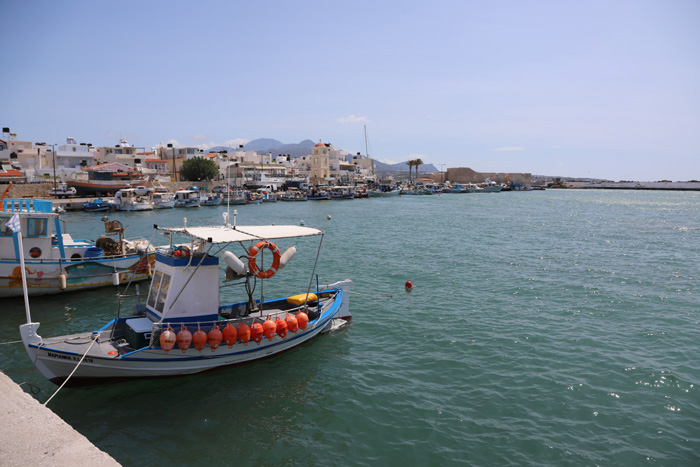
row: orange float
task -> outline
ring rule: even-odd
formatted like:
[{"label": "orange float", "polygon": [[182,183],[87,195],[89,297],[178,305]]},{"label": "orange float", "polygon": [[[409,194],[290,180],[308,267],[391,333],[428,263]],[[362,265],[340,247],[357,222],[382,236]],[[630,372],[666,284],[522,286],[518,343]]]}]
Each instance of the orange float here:
[{"label": "orange float", "polygon": [[276,327],[276,334],[282,338],[283,340],[286,336],[287,332],[288,329],[286,321],[280,317],[275,321]]},{"label": "orange float", "polygon": [[204,347],[206,346],[208,338],[205,332],[198,328],[198,330],[193,334],[192,341],[193,346],[199,351],[201,352]]},{"label": "orange float", "polygon": [[306,329],[307,326],[309,321],[308,316],[305,312],[300,311],[297,315],[297,318],[299,327],[302,331]]},{"label": "orange float", "polygon": [[176,336],[172,329],[168,326],[166,330],[162,332],[160,336],[160,340],[161,348],[167,353],[173,348],[176,342]]},{"label": "orange float", "polygon": [[296,317],[288,314],[285,319],[287,326],[288,331],[294,333],[296,333],[298,329],[298,321]]},{"label": "orange float", "polygon": [[230,348],[234,346],[237,336],[237,331],[235,327],[229,322],[224,328],[222,335],[223,342]]},{"label": "orange float", "polygon": [[[214,325],[207,335],[207,340],[212,352],[213,352],[218,348],[222,341],[223,337],[222,333],[219,329],[219,325]],[[235,343],[235,338],[234,341]]]},{"label": "orange float", "polygon": [[[266,241],[259,241],[250,251],[248,257],[248,268],[250,273],[261,279],[267,279],[273,276],[279,270],[281,255],[279,249],[274,243]],[[257,254],[264,249],[269,249],[273,255],[273,264],[268,270],[262,271],[257,267],[256,258]]]},{"label": "orange float", "polygon": [[276,330],[276,325],[271,319],[269,315],[267,319],[263,324],[263,326],[264,334],[267,339],[271,341],[274,337]]},{"label": "orange float", "polygon": [[263,337],[263,325],[257,322],[255,322],[250,326],[250,330],[251,338],[254,341],[258,344],[260,343]]},{"label": "orange float", "polygon": [[178,347],[185,353],[189,347],[192,341],[192,334],[184,324],[181,329],[177,334],[176,338]]},{"label": "orange float", "polygon": [[245,346],[247,345],[251,336],[251,328],[245,324],[246,323],[241,322],[238,329],[238,337],[240,342]]}]

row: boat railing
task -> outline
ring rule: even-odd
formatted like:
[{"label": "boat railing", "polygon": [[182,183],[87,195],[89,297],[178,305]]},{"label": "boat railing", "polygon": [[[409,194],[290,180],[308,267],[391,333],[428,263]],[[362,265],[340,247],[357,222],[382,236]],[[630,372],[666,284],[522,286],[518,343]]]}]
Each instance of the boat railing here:
[{"label": "boat railing", "polygon": [[2,210],[6,212],[21,212],[28,213],[32,212],[51,213],[53,212],[53,206],[51,201],[22,198],[10,198],[2,200]]}]

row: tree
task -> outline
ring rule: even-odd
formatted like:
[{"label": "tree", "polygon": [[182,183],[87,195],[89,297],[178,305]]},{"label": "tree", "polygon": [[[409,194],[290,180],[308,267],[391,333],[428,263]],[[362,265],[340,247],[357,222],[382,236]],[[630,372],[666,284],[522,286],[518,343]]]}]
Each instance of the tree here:
[{"label": "tree", "polygon": [[409,166],[409,181],[411,180],[412,170],[415,161],[413,160],[409,160],[409,161],[405,163]]},{"label": "tree", "polygon": [[419,158],[418,158],[413,161],[416,168],[415,170],[416,172],[416,180],[418,177],[418,169],[420,165],[424,164],[424,162]]},{"label": "tree", "polygon": [[194,157],[183,162],[180,173],[182,179],[188,181],[192,181],[213,180],[218,178],[218,167],[212,160],[202,157]]}]

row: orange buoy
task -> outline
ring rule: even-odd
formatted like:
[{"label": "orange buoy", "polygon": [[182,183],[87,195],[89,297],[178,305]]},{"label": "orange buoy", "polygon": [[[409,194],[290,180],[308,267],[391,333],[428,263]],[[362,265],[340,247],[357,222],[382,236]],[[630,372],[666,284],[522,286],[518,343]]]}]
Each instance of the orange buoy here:
[{"label": "orange buoy", "polygon": [[296,333],[298,329],[298,321],[296,317],[288,314],[285,319],[287,326],[288,331],[294,333]]},{"label": "orange buoy", "polygon": [[250,327],[251,336],[252,337],[250,338],[258,344],[260,343],[263,337],[263,325],[257,322],[254,322]]},{"label": "orange buoy", "polygon": [[245,346],[247,345],[251,336],[251,328],[245,324],[246,323],[241,322],[238,329],[238,338],[241,343]]},{"label": "orange buoy", "polygon": [[405,284],[405,288],[406,292],[411,292],[413,288],[413,285],[411,281],[409,279]]},{"label": "orange buoy", "polygon": [[282,338],[283,340],[286,336],[287,332],[288,329],[286,321],[280,317],[275,321],[276,327],[276,334]]},{"label": "orange buoy", "polygon": [[[237,331],[235,327],[229,322],[224,328],[222,335],[223,342],[230,348],[234,346],[237,336]],[[215,327],[218,329],[218,326]]]},{"label": "orange buoy", "polygon": [[301,311],[297,314],[297,319],[299,327],[302,331],[306,329],[308,322],[309,321],[308,316],[305,312]]},{"label": "orange buoy", "polygon": [[271,319],[269,315],[267,319],[263,324],[263,326],[264,334],[267,339],[271,341],[274,337],[276,330],[276,325]]},{"label": "orange buoy", "polygon": [[173,348],[176,342],[176,336],[172,329],[168,326],[166,330],[162,332],[160,336],[160,340],[161,348],[167,353]]},{"label": "orange buoy", "polygon": [[200,353],[205,346],[206,346],[207,342],[207,334],[199,328],[193,335],[192,340],[193,345]]},{"label": "orange buoy", "polygon": [[192,334],[184,324],[181,329],[177,334],[176,338],[178,347],[185,353],[189,347],[192,341]]},{"label": "orange buoy", "polygon": [[[222,332],[219,329],[219,325],[214,325],[207,335],[207,340],[212,352],[216,350],[221,343],[223,338]],[[234,341],[235,343],[235,338]]]}]

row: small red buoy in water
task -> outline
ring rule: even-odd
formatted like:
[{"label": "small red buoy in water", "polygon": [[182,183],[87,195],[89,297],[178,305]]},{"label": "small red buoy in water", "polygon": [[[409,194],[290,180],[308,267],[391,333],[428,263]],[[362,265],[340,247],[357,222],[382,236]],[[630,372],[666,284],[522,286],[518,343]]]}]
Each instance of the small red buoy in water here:
[{"label": "small red buoy in water", "polygon": [[187,327],[183,325],[181,329],[177,334],[176,338],[178,347],[185,353],[189,347],[192,341],[192,335],[190,331],[188,331]]},{"label": "small red buoy in water", "polygon": [[276,327],[276,332],[283,340],[286,336],[287,332],[288,329],[286,321],[280,317],[275,321]]},{"label": "small red buoy in water", "polygon": [[160,340],[161,348],[167,353],[173,348],[176,342],[176,336],[172,329],[168,326],[166,330],[161,333]]},{"label": "small red buoy in water", "polygon": [[197,350],[201,352],[206,345],[207,341],[207,334],[199,328],[192,336],[192,344]]},{"label": "small red buoy in water", "polygon": [[411,292],[413,288],[413,285],[411,281],[409,279],[407,282],[406,280],[405,288],[406,292]]},{"label": "small red buoy in water", "polygon": [[271,341],[274,337],[276,330],[276,324],[272,321],[270,317],[268,316],[267,320],[263,323],[264,334],[266,338]]},{"label": "small red buoy in water", "polygon": [[224,328],[222,335],[223,342],[230,348],[232,348],[236,341],[237,335],[237,330],[231,325],[230,321]]},{"label": "small red buoy in water", "polygon": [[308,324],[309,318],[308,320],[308,315],[304,312],[300,311],[297,315],[298,326],[302,331],[305,330]]},{"label": "small red buoy in water", "polygon": [[238,338],[241,343],[245,346],[247,346],[247,342],[248,343],[251,336],[251,328],[247,325],[245,323],[241,322],[238,329]]},{"label": "small red buoy in water", "polygon": [[[207,335],[207,340],[212,352],[216,350],[221,343],[223,338],[222,332],[219,329],[219,325],[214,325],[214,326]],[[235,337],[234,342],[235,344]]]},{"label": "small red buoy in water", "polygon": [[287,325],[287,328],[289,332],[296,333],[298,328],[298,321],[296,317],[292,315],[287,315],[285,320]]},{"label": "small red buoy in water", "polygon": [[260,343],[263,337],[263,327],[261,323],[255,322],[250,327],[251,339],[257,343],[258,344]]}]

